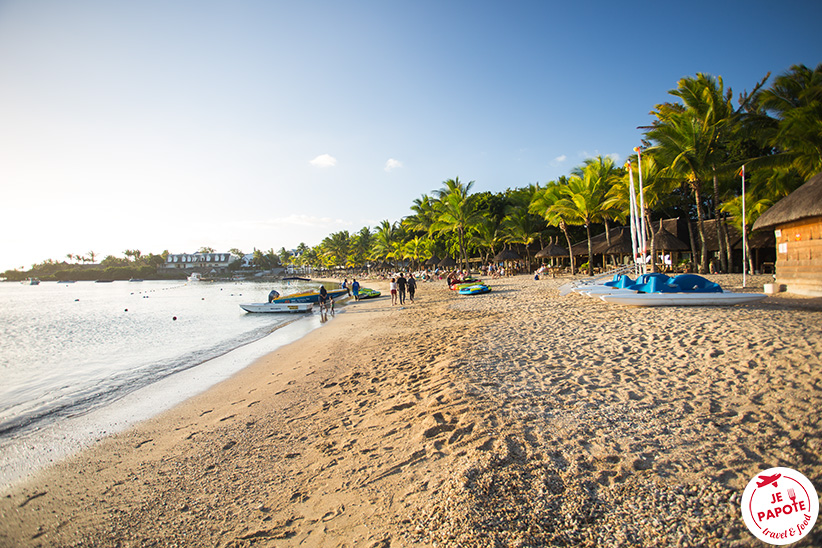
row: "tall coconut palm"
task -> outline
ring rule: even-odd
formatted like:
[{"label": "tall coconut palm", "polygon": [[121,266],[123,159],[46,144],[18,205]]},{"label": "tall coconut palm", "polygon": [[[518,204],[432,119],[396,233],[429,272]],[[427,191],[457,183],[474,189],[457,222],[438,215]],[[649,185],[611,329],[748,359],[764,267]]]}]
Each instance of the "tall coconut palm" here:
[{"label": "tall coconut palm", "polygon": [[757,94],[754,99],[761,108],[775,116],[775,121],[770,122],[762,133],[766,143],[776,148],[783,166],[788,165],[798,171],[804,180],[817,173],[822,171],[822,62],[814,70],[802,64],[792,66],[788,72],[776,78],[771,86]]},{"label": "tall coconut palm", "polygon": [[521,244],[525,247],[527,268],[530,270],[531,255],[530,254],[530,246],[539,236],[541,227],[535,221],[533,215],[528,212],[527,208],[521,207],[516,207],[503,220],[502,224],[505,240],[509,243]]},{"label": "tall coconut palm", "polygon": [[555,202],[551,208],[563,216],[566,223],[574,225],[584,225],[586,229],[588,249],[588,274],[593,275],[593,252],[591,228],[594,223],[601,219],[602,205],[609,187],[607,181],[603,179],[597,169],[586,166],[582,171],[582,177],[573,176],[568,179],[566,185],[560,187],[560,199]]},{"label": "tall coconut palm", "polygon": [[351,257],[355,266],[364,266],[370,258],[374,240],[370,227],[363,227],[359,232],[352,237],[351,242],[351,247],[350,251]]},{"label": "tall coconut palm", "polygon": [[[598,157],[586,159],[582,165],[575,168],[571,171],[571,175],[578,177],[584,177],[586,170],[591,171],[593,177],[601,178],[601,183],[606,187],[606,191],[619,182],[624,172],[617,166],[611,157],[604,157],[600,155]],[[607,202],[603,202],[600,206],[599,216],[605,225],[605,236],[610,245],[610,238],[609,221],[620,217],[622,212],[615,208],[611,208]]]},{"label": "tall coconut palm", "polygon": [[[751,193],[746,193],[745,200],[745,223],[744,228],[742,223],[743,219],[742,196],[737,197],[724,203],[721,207],[722,211],[731,215],[731,223],[741,232],[750,233],[754,222],[774,203],[770,200],[765,198],[758,199]],[[754,272],[754,263],[749,244],[749,240],[747,238],[745,242],[750,272]]]},{"label": "tall coconut palm", "polygon": [[432,200],[429,196],[424,194],[419,198],[414,199],[411,208],[413,214],[403,219],[402,224],[410,231],[423,233],[431,236],[431,227],[434,223],[438,215],[435,208],[435,200]]},{"label": "tall coconut palm", "polygon": [[545,188],[538,191],[534,194],[529,210],[533,213],[540,215],[546,220],[549,225],[559,227],[566,239],[570,262],[571,272],[575,272],[575,263],[570,236],[568,230],[568,222],[566,217],[571,219],[572,215],[567,214],[558,208],[553,207],[562,197],[561,189],[567,184],[567,178],[563,176],[556,181],[549,182]]},{"label": "tall coconut palm", "polygon": [[328,260],[327,264],[331,266],[346,266],[348,263],[348,258],[350,250],[350,236],[348,231],[339,231],[328,236],[322,241],[323,254]]},{"label": "tall coconut palm", "polygon": [[462,262],[467,270],[468,264],[466,235],[470,229],[480,222],[482,216],[475,206],[475,201],[470,193],[474,181],[464,184],[457,178],[448,180],[443,183],[445,188],[435,191],[438,197],[436,208],[438,215],[436,222],[431,227],[432,231],[443,233],[451,232],[456,233]]},{"label": "tall coconut palm", "polygon": [[496,247],[502,240],[502,233],[500,225],[493,218],[487,217],[481,220],[474,228],[471,232],[470,237],[472,244],[481,250],[484,255],[483,262],[488,262],[489,258],[494,256],[496,252]]},{"label": "tall coconut palm", "polygon": [[704,122],[694,114],[681,109],[667,108],[659,104],[657,111],[658,120],[646,135],[654,144],[647,152],[655,157],[657,161],[665,167],[666,175],[686,181],[694,196],[697,215],[697,226],[700,242],[700,256],[699,271],[704,274],[708,269],[708,251],[704,223],[702,191],[704,181],[712,178],[712,166],[716,164],[716,152],[715,143],[717,128]]},{"label": "tall coconut palm", "polygon": [[395,243],[397,239],[397,223],[392,223],[387,220],[383,220],[377,228],[374,234],[374,240],[372,248],[375,258],[386,262],[395,257]]}]

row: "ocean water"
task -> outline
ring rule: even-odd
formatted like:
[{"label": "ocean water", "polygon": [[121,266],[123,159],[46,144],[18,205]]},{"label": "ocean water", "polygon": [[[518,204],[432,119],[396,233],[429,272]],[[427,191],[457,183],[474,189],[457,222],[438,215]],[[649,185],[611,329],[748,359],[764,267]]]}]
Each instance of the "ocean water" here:
[{"label": "ocean water", "polygon": [[198,283],[148,281],[103,283],[81,282],[67,284],[44,282],[37,286],[0,282],[0,486],[6,486],[40,466],[61,458],[105,435],[146,418],[218,382],[280,345],[293,341],[321,324],[316,314],[248,314],[238,307],[241,302],[266,302],[269,290],[276,289],[283,294],[306,289],[312,284]]}]

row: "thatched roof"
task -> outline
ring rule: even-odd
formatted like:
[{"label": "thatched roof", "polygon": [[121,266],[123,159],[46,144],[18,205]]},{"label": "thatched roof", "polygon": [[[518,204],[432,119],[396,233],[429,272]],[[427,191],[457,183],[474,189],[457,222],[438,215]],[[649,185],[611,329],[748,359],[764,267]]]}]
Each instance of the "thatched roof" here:
[{"label": "thatched roof", "polygon": [[436,266],[440,261],[440,257],[439,259],[436,255],[432,255],[432,257],[426,261],[425,261],[424,265],[427,266]]},{"label": "thatched roof", "polygon": [[504,249],[498,253],[494,256],[493,260],[497,262],[504,261],[513,260],[517,260],[522,259],[517,252],[511,249]]},{"label": "thatched roof", "polygon": [[541,250],[535,254],[535,258],[561,257],[568,256],[569,254],[568,250],[552,242],[551,242]]},{"label": "thatched roof", "polygon": [[812,177],[804,184],[789,195],[779,201],[760,216],[754,224],[753,229],[757,230],[776,226],[810,217],[822,216],[822,173],[818,173]]},{"label": "thatched roof", "polygon": [[629,227],[620,227],[618,233],[615,238],[612,234],[610,245],[605,240],[598,245],[594,246],[593,250],[594,254],[620,254],[632,254],[633,250],[633,246]]},{"label": "thatched roof", "polygon": [[657,250],[666,251],[678,251],[689,250],[690,246],[679,239],[670,232],[664,228],[664,227],[660,222],[660,229],[655,232],[653,242]]},{"label": "thatched roof", "polygon": [[456,262],[453,258],[449,257],[446,257],[439,261],[438,265],[436,266],[443,267],[451,267],[456,266]]}]

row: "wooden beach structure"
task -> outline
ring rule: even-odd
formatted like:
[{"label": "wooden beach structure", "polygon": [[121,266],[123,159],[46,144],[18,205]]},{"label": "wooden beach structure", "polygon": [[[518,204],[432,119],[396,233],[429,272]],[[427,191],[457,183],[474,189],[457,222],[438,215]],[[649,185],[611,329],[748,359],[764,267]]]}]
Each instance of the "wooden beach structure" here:
[{"label": "wooden beach structure", "polygon": [[789,195],[778,202],[760,216],[753,226],[754,231],[772,229],[776,247],[776,260],[775,267],[776,283],[780,286],[784,285],[789,293],[812,296],[822,296],[822,172],[810,178],[807,182]]}]

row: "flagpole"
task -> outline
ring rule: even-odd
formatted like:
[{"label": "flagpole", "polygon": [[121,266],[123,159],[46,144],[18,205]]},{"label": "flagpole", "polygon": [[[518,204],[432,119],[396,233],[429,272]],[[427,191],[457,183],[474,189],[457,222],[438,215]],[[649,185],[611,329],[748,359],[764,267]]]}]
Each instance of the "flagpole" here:
[{"label": "flagpole", "polygon": [[641,147],[635,147],[634,150],[638,156],[639,191],[639,223],[640,235],[639,246],[642,251],[643,265],[643,274],[647,273],[646,255],[647,257],[646,238],[645,213],[644,197],[641,162]]},{"label": "flagpole", "polygon": [[743,283],[742,287],[746,288],[746,274],[748,266],[746,252],[747,248],[746,229],[746,208],[745,199],[746,201],[745,192],[745,166],[743,165],[741,170],[742,182],[742,231],[743,247],[742,251],[743,255]]}]

